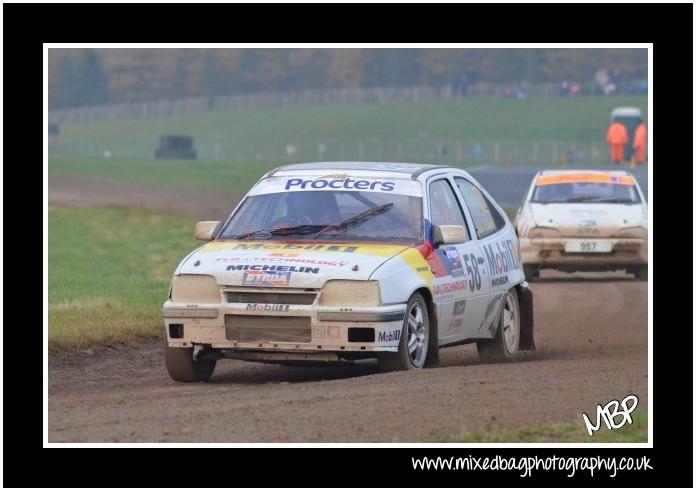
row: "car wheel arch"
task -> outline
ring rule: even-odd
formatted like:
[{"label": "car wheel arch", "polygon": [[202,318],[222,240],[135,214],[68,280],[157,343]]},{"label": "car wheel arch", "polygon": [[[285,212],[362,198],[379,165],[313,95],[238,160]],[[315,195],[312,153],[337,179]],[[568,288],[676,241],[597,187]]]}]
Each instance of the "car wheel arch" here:
[{"label": "car wheel arch", "polygon": [[519,350],[536,350],[533,334],[534,321],[533,304],[533,291],[526,285],[522,284],[518,284],[514,287],[516,290],[520,312],[520,335]]},{"label": "car wheel arch", "polygon": [[426,287],[420,287],[411,294],[419,293],[425,301],[428,309],[429,325],[429,340],[428,353],[426,359],[426,366],[431,366],[436,365],[439,361],[439,351],[438,324],[437,310],[431,290]]}]

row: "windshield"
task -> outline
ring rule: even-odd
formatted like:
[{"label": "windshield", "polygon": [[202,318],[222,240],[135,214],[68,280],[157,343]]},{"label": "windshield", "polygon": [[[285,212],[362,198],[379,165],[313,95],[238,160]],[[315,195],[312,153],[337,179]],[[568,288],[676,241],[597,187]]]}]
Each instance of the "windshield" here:
[{"label": "windshield", "polygon": [[531,202],[538,203],[577,203],[581,202],[604,203],[617,203],[636,204],[641,202],[635,185],[616,184],[608,183],[578,182],[576,183],[564,183],[545,185],[537,185],[532,196]]},{"label": "windshield", "polygon": [[263,194],[248,196],[222,232],[219,238],[260,240],[280,238],[367,241],[422,242],[422,203],[420,197],[388,193],[335,190],[337,191],[298,191]]}]

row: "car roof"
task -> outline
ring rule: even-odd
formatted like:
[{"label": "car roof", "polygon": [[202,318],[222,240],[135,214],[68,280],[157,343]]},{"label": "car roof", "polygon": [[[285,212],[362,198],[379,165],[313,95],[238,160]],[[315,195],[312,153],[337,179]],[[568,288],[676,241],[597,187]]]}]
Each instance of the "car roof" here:
[{"label": "car roof", "polygon": [[637,107],[633,107],[621,106],[623,107],[618,107],[613,110],[611,114],[611,118],[618,117],[642,117],[641,109]]},{"label": "car roof", "polygon": [[619,170],[607,170],[585,169],[581,169],[575,170],[544,170],[539,173],[539,175],[562,175],[567,174],[590,173],[595,173],[622,176],[630,175],[627,171]]},{"label": "car roof", "polygon": [[266,176],[271,176],[278,172],[289,174],[290,173],[305,174],[309,171],[345,170],[350,171],[381,171],[408,175],[406,176],[414,177],[428,170],[441,168],[446,169],[450,167],[431,164],[409,163],[375,162],[369,162],[338,161],[334,162],[324,162],[302,163],[286,165],[273,170]]}]

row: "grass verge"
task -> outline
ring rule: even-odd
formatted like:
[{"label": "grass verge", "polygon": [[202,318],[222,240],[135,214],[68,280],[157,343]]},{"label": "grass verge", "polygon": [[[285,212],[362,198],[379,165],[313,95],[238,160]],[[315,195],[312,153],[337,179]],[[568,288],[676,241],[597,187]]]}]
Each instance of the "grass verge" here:
[{"label": "grass verge", "polygon": [[625,424],[622,428],[610,430],[603,426],[601,430],[589,436],[581,417],[571,422],[544,424],[531,424],[515,429],[498,429],[490,425],[485,428],[461,433],[456,435],[433,435],[431,441],[437,443],[538,443],[542,442],[561,443],[640,443],[648,441],[648,414],[644,409],[638,409],[632,413],[633,424]]},{"label": "grass verge", "polygon": [[279,166],[279,163],[259,162],[233,162],[222,160],[161,160],[137,158],[110,158],[81,156],[77,157],[57,156],[50,156],[48,165],[49,175],[71,175],[96,178],[105,178],[124,183],[148,185],[158,187],[177,187],[207,189],[222,189],[245,192],[265,173]]},{"label": "grass verge", "polygon": [[159,309],[167,295],[172,272],[184,255],[199,245],[193,238],[194,219],[140,209],[123,207],[81,208],[53,206],[49,208],[49,246],[48,250],[49,296],[49,349],[55,349],[135,341],[139,339],[159,335],[163,328]]},{"label": "grass verge", "polygon": [[[285,152],[289,144],[298,147],[293,158],[303,161],[326,160],[412,160],[453,165],[456,152],[453,141],[496,140],[508,141],[520,146],[522,154],[537,153],[536,146],[532,151],[532,142],[554,140],[603,143],[611,109],[618,106],[636,106],[647,112],[647,98],[643,96],[587,97],[571,98],[531,98],[524,101],[492,97],[404,104],[360,105],[340,105],[283,108],[215,113],[186,114],[164,118],[147,118],[62,124],[59,138],[49,143],[49,173],[109,178],[123,182],[158,186],[216,188],[245,191],[265,172],[291,159]],[[162,134],[190,134],[201,157],[221,155],[221,160],[159,161],[152,157]],[[449,141],[448,157],[438,157],[421,148],[425,141]],[[320,159],[318,149],[320,144],[328,148]],[[112,157],[100,157],[106,149]],[[468,167],[457,158],[457,166]],[[501,147],[502,156],[509,151]],[[465,148],[463,158],[469,158]]]},{"label": "grass verge", "polygon": [[144,118],[67,123],[62,126],[57,145],[66,152],[75,147],[91,148],[100,152],[108,148],[114,156],[127,155],[135,149],[147,149],[146,155],[152,155],[161,135],[183,133],[194,137],[196,146],[203,151],[221,141],[223,154],[235,160],[254,159],[264,148],[282,148],[293,143],[340,140],[346,142],[371,139],[411,139],[415,138],[603,141],[612,109],[619,106],[638,106],[647,115],[647,96],[618,95],[613,97],[599,96],[567,97],[531,97],[523,101],[498,97],[477,97],[458,100],[391,104],[336,105],[277,108],[186,114],[157,118]]}]

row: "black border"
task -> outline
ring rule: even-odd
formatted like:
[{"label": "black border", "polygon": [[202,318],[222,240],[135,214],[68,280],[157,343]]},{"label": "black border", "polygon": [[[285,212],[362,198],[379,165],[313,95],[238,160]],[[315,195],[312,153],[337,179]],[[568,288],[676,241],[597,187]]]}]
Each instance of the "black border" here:
[{"label": "black border", "polygon": [[[686,175],[691,175],[692,102],[692,5],[628,4],[475,4],[298,4],[98,4],[3,4],[5,134],[5,223],[10,225],[5,244],[4,375],[4,485],[15,487],[160,486],[176,487],[299,486],[308,487],[351,486],[427,487],[550,486],[692,487],[692,328],[689,321],[681,321],[679,311],[692,302],[678,294],[693,291],[686,257],[688,240],[676,234],[668,216],[656,212],[669,207],[681,220],[692,204],[685,196]],[[117,450],[42,449],[42,393],[38,389],[42,374],[41,312],[38,308],[42,238],[38,218],[42,213],[39,129],[42,87],[41,50],[43,42],[188,42],[654,42],[654,99],[657,108],[653,144],[657,178],[650,198],[655,204],[652,226],[656,240],[654,276],[654,384],[654,449],[377,449],[373,448],[311,449],[214,449],[127,453]],[[505,456],[540,455],[650,456],[654,471],[567,479],[562,473],[537,472],[531,479],[518,478],[517,473],[416,472],[411,468],[411,457],[485,456],[496,452]]]}]

